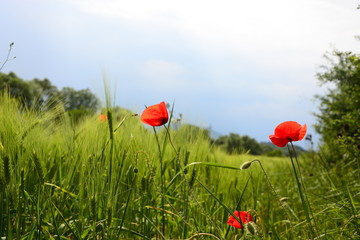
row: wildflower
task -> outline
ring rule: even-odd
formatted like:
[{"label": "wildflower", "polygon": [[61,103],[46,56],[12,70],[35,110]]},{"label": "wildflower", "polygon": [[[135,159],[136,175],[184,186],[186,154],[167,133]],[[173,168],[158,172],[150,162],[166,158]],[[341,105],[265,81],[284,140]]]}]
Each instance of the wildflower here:
[{"label": "wildflower", "polygon": [[302,125],[294,121],[287,121],[278,125],[275,129],[275,134],[273,135],[269,135],[269,137],[273,144],[280,147],[284,147],[289,142],[302,140],[306,134],[307,128],[306,124]]},{"label": "wildflower", "polygon": [[[247,224],[247,223],[252,221],[252,217],[249,212],[243,211],[235,211],[233,214],[237,216],[241,221],[243,224]],[[242,224],[235,219],[236,218],[231,215],[230,215],[228,220],[227,223],[232,226],[236,228],[242,229]]]},{"label": "wildflower", "polygon": [[168,122],[168,112],[166,106],[164,102],[159,103],[161,104],[156,104],[148,107],[144,110],[140,118],[142,122],[143,122],[151,126],[159,126],[163,125]]},{"label": "wildflower", "polygon": [[100,114],[99,119],[99,121],[103,122],[107,120],[107,115],[105,114]]}]

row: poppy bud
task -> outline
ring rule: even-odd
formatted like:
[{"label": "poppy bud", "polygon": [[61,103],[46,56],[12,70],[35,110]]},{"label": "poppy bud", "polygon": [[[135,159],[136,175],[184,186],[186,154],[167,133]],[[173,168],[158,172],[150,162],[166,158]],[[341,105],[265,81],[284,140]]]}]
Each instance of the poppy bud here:
[{"label": "poppy bud", "polygon": [[248,231],[249,232],[253,235],[256,235],[257,231],[257,228],[255,223],[253,222],[249,222],[246,224],[246,228]]},{"label": "poppy bud", "polygon": [[250,167],[252,163],[252,161],[247,161],[243,163],[240,167],[241,170],[244,170]]}]

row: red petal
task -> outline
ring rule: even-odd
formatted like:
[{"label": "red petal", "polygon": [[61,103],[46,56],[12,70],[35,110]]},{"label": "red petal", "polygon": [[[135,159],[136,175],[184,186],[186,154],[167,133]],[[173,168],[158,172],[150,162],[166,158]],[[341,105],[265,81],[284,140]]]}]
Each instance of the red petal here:
[{"label": "red petal", "polygon": [[252,221],[252,217],[248,212],[244,211],[242,212],[240,212],[240,218],[243,223],[246,224],[251,221]]},{"label": "red petal", "polygon": [[227,223],[232,226],[236,228],[241,229],[242,227],[240,223],[231,215],[228,220]]},{"label": "red petal", "polygon": [[287,145],[286,144],[290,141],[286,138],[279,138],[278,136],[274,135],[269,135],[269,137],[273,144],[274,144],[279,147],[283,147]]},{"label": "red petal", "polygon": [[146,108],[143,112],[140,119],[141,119],[141,121],[149,125],[154,126],[160,126],[168,122],[168,112],[166,108],[166,106],[164,102],[162,102],[159,104],[153,105]]},{"label": "red petal", "polygon": [[299,132],[302,127],[300,124],[294,121],[287,121],[278,125],[275,129],[275,135],[280,138],[290,138],[292,141],[293,139],[298,137]]},{"label": "red petal", "polygon": [[[248,222],[252,221],[252,217],[248,212],[244,211],[235,211],[233,214],[239,218],[243,224],[247,224]],[[242,226],[239,221],[238,221],[231,215],[228,220],[227,223],[230,225],[240,229],[242,228]]]},{"label": "red petal", "polygon": [[307,130],[307,127],[305,123],[301,128],[299,132],[298,139],[293,141],[298,141],[303,139],[306,134]]}]

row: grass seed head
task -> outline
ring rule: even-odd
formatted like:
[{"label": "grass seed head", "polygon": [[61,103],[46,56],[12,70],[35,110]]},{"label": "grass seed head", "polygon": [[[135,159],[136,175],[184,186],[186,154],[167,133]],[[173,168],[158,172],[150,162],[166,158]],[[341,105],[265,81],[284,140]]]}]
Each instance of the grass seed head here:
[{"label": "grass seed head", "polygon": [[283,197],[279,199],[281,203],[282,202],[286,202],[290,199],[286,197]]}]

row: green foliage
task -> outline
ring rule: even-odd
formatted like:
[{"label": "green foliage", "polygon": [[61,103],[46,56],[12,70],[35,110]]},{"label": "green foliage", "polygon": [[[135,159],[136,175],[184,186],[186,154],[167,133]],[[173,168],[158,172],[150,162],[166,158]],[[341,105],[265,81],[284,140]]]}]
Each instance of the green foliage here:
[{"label": "green foliage", "polygon": [[283,155],[283,151],[282,153],[281,149],[275,149],[266,153],[266,156],[273,157],[282,157]]},{"label": "green foliage", "polygon": [[34,90],[35,92],[34,86],[29,84],[29,83],[24,81],[18,77],[15,73],[11,72],[7,75],[2,73],[0,73],[0,90],[5,91],[3,90],[7,90],[11,96],[17,98],[23,105],[27,107],[31,107],[32,106],[34,101],[35,101],[35,95]]},{"label": "green foliage", "polygon": [[[284,210],[270,187],[259,164],[253,163],[247,170],[239,170],[242,163],[254,160],[252,155],[229,155],[212,147],[208,139],[207,132],[188,124],[178,129],[169,129],[176,151],[170,145],[167,131],[162,128],[156,128],[163,157],[160,161],[156,138],[152,129],[144,126],[137,116],[126,110],[117,108],[111,109],[113,130],[110,135],[110,123],[91,116],[84,117],[78,125],[70,124],[70,120],[61,106],[47,111],[19,110],[20,103],[5,93],[0,96],[0,237],[8,239],[200,239],[303,239],[308,231],[287,158],[256,156],[268,173],[271,184],[279,196],[288,198]],[[342,179],[334,175],[335,170],[322,167],[318,158],[314,156],[306,159],[299,159],[303,168],[304,184],[312,187],[307,189],[309,200],[315,202],[312,206],[324,239],[356,239],[359,235],[358,209],[360,208],[357,179],[358,169],[349,170],[347,166],[340,168]],[[249,232],[229,227],[226,223],[231,210],[249,211],[253,216],[256,236],[252,236]]]},{"label": "green foliage", "polygon": [[360,129],[359,125],[360,121],[360,55],[349,52],[341,52],[335,51],[331,57],[327,57],[330,63],[330,67],[325,67],[325,71],[317,75],[320,82],[324,84],[329,83],[335,86],[324,96],[316,96],[320,101],[320,113],[316,115],[318,120],[316,126],[316,130],[321,134],[324,144],[323,149],[326,149],[329,154],[329,160],[334,162],[343,160],[348,161],[355,160],[360,158]]},{"label": "green foliage", "polygon": [[246,136],[241,136],[237,134],[233,133],[231,133],[228,135],[222,136],[215,140],[214,144],[218,146],[224,150],[229,154],[239,154],[248,152],[251,154],[255,155],[259,155],[263,153],[262,147],[261,146],[256,140],[245,135]]},{"label": "green foliage", "polygon": [[69,111],[70,110],[82,109],[96,111],[99,107],[99,101],[89,89],[79,90],[78,91],[73,89],[74,88],[65,87],[60,91],[60,95],[63,102],[64,102],[64,106],[65,110]]},{"label": "green foliage", "polygon": [[8,74],[0,73],[0,91],[7,91],[13,97],[17,98],[25,108],[44,111],[51,109],[57,105],[62,104],[72,117],[74,121],[78,121],[82,117],[94,113],[99,107],[99,101],[95,95],[91,93],[89,89],[77,90],[67,87],[60,90],[55,86],[46,78],[42,80],[36,78],[30,81],[25,81],[12,72]]}]

